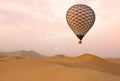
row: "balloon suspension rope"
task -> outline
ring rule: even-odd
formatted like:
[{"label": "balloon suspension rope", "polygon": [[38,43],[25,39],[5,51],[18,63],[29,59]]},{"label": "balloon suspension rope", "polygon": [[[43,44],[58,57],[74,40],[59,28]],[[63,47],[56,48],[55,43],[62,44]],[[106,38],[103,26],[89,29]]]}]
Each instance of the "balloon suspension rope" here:
[{"label": "balloon suspension rope", "polygon": [[82,44],[82,40],[81,41],[80,39],[79,44]]}]

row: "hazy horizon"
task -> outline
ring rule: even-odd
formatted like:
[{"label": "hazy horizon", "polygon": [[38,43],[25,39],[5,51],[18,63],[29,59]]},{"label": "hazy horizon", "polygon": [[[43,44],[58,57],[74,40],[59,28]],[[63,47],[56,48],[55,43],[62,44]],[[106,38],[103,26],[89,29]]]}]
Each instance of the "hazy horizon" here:
[{"label": "hazy horizon", "polygon": [[[70,0],[72,1],[66,0],[15,0],[0,0],[0,51],[7,51],[28,50],[33,50],[41,54],[48,55],[60,54],[64,54],[68,56],[77,56],[81,54],[88,53],[103,57],[120,57],[120,43],[119,45],[120,37],[120,25],[119,21],[120,13],[120,4],[119,6],[120,1],[116,0],[112,1],[108,0],[85,0],[87,1],[81,0]],[[79,41],[67,24],[66,19],[66,13],[67,9],[73,5],[80,3],[78,4],[84,4],[88,5],[94,9],[96,16],[96,20],[94,25],[93,26],[83,39],[83,43],[81,45],[77,43]]]}]

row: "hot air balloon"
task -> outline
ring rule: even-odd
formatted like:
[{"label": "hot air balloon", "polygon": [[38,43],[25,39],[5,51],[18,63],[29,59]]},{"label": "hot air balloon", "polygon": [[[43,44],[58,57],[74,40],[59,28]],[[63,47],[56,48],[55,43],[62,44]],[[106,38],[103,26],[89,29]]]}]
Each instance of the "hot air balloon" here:
[{"label": "hot air balloon", "polygon": [[77,4],[69,8],[66,14],[66,19],[69,26],[75,34],[80,40],[79,44],[80,43],[82,43],[82,40],[83,38],[93,25],[95,21],[95,14],[92,8],[86,5],[82,4]]}]

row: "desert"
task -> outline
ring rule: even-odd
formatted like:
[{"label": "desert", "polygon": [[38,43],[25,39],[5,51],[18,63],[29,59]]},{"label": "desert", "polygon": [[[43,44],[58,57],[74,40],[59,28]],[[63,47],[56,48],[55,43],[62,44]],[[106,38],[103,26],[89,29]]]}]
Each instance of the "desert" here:
[{"label": "desert", "polygon": [[48,57],[40,55],[32,51],[18,51],[13,53],[12,55],[13,51],[9,56],[9,53],[2,55],[4,54],[0,54],[0,81],[120,81],[120,65],[118,62],[118,58],[117,61],[114,59],[107,59],[103,58],[90,54],[85,54],[75,57],[70,57],[62,55],[50,56]]}]

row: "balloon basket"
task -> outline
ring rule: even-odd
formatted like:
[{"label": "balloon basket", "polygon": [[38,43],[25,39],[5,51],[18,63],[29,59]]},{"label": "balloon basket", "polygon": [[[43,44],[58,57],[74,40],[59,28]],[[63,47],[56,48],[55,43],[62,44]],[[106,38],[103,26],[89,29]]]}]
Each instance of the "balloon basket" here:
[{"label": "balloon basket", "polygon": [[82,44],[82,40],[81,40],[77,43]]}]

